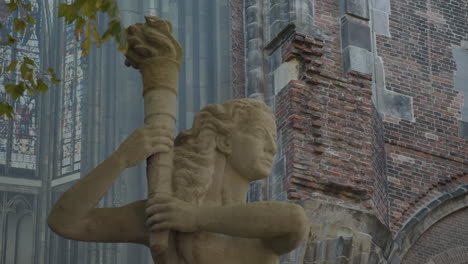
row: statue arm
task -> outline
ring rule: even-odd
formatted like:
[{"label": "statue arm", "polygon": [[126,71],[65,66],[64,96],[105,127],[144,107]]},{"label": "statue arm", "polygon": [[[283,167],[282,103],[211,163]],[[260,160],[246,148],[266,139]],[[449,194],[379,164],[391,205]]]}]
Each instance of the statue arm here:
[{"label": "statue arm", "polygon": [[230,236],[261,239],[270,248],[278,255],[286,253],[297,247],[304,239],[308,234],[308,221],[305,215],[303,208],[297,205],[281,202],[260,202],[212,207],[208,206],[203,206],[197,207],[190,203],[171,197],[156,196],[149,200],[146,212],[148,219],[146,223],[148,227],[152,230],[158,231],[163,230],[174,230],[182,232],[191,232],[202,231],[226,234]]},{"label": "statue arm", "polygon": [[[96,205],[103,196],[110,186],[125,168],[118,155],[115,154],[103,162],[91,172],[67,190],[57,202],[51,211],[48,218],[48,225],[54,232],[66,238],[77,240],[86,241],[116,242],[123,240],[138,242],[143,241],[141,233],[144,233],[144,211],[145,204],[141,201],[118,208],[95,208]],[[138,213],[140,207],[143,217]],[[122,230],[123,232],[116,232],[116,230]],[[143,224],[136,224],[141,221]]]},{"label": "statue arm", "polygon": [[199,229],[209,232],[221,233],[232,236],[262,239],[266,245],[279,255],[285,254],[298,246],[305,238],[308,234],[308,221],[302,207],[293,204],[280,202],[256,202],[247,204],[218,207],[205,207],[199,208],[198,219]]},{"label": "statue arm", "polygon": [[115,180],[126,168],[132,167],[144,160],[153,153],[169,152],[172,148],[172,133],[166,127],[146,125],[139,128],[129,136],[111,156],[100,164],[86,176],[81,179],[65,192],[52,209],[48,217],[48,225],[53,231],[62,236],[71,239],[87,241],[116,242],[127,242],[146,243],[145,210],[145,201],[140,201],[117,208],[95,208],[98,203]]}]

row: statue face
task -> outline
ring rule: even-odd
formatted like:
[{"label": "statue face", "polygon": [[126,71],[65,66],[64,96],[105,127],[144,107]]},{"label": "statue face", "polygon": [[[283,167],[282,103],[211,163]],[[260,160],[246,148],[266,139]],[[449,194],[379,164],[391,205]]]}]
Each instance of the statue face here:
[{"label": "statue face", "polygon": [[247,124],[243,124],[242,128],[232,131],[230,140],[231,152],[228,158],[228,161],[234,170],[236,170],[242,177],[246,178],[250,181],[261,179],[269,176],[274,161],[274,157],[276,153],[276,127],[275,120],[269,115],[265,113],[257,113],[258,116],[252,119],[252,121]]}]

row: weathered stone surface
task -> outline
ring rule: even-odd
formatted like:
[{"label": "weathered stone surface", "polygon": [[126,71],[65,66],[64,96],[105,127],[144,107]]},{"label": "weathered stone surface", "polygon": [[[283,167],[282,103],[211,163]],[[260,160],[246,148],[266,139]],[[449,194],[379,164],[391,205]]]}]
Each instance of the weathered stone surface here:
[{"label": "weathered stone surface", "polygon": [[373,1],[373,8],[379,10],[388,14],[392,13],[391,12],[391,5],[390,0],[371,0],[369,1]]},{"label": "weathered stone surface", "polygon": [[344,72],[347,73],[351,71],[355,71],[367,74],[372,74],[373,69],[372,68],[372,54],[368,50],[361,48],[353,46],[347,46],[343,51],[343,64]]},{"label": "weathered stone surface", "polygon": [[373,9],[372,11],[373,13],[373,17],[372,21],[373,25],[373,30],[375,34],[383,35],[384,36],[391,37],[390,33],[389,20],[388,13],[381,11],[377,9]]},{"label": "weathered stone surface", "polygon": [[460,127],[460,131],[459,133],[462,138],[468,139],[468,122],[463,121],[459,121]]},{"label": "weathered stone surface", "polygon": [[349,17],[346,16],[341,19],[341,26],[342,48],[344,49],[349,46],[353,46],[358,47],[370,51],[372,50],[371,45],[371,36],[370,27],[366,24],[360,23]]},{"label": "weathered stone surface", "polygon": [[277,94],[292,80],[298,80],[299,78],[299,68],[298,70],[299,65],[298,61],[295,59],[292,60],[284,63],[279,66],[274,72],[274,88],[275,94]]},{"label": "weathered stone surface", "polygon": [[411,97],[387,90],[384,90],[383,102],[384,106],[384,112],[392,116],[407,120],[412,121],[414,120],[413,109],[413,101]]},{"label": "weathered stone surface", "polygon": [[365,19],[369,19],[369,15],[368,0],[343,0],[341,1],[345,1],[345,12],[352,15]]},{"label": "weathered stone surface", "polygon": [[304,256],[304,263],[363,263],[379,263],[377,262],[368,262],[372,259],[380,261],[383,257],[383,250],[391,245],[391,236],[387,228],[380,223],[375,216],[336,205],[313,200],[305,200],[304,207],[311,223],[309,241]]}]

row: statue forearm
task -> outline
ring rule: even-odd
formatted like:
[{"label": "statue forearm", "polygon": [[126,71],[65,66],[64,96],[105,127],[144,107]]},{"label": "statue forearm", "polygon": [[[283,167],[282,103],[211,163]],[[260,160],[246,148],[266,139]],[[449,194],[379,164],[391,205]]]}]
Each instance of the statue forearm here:
[{"label": "statue forearm", "polygon": [[178,78],[179,78],[180,66],[179,62],[167,57],[157,57],[148,59],[141,63],[140,68],[140,73],[142,74],[143,84],[143,93],[146,93],[152,90],[162,90],[166,89],[171,91],[177,94]]},{"label": "statue forearm", "polygon": [[199,212],[198,223],[200,230],[211,232],[220,233],[232,236],[251,238],[257,238],[266,240],[278,238],[288,238],[283,243],[300,243],[307,234],[307,219],[303,209],[299,206],[287,203],[275,202],[258,202],[239,205],[218,207],[201,207]]},{"label": "statue forearm", "polygon": [[73,185],[70,189],[65,192],[52,209],[47,220],[51,228],[60,228],[60,225],[70,224],[73,225],[73,222],[83,220],[90,211],[95,207],[118,176],[125,169],[118,155],[114,154],[103,162],[86,176]]}]

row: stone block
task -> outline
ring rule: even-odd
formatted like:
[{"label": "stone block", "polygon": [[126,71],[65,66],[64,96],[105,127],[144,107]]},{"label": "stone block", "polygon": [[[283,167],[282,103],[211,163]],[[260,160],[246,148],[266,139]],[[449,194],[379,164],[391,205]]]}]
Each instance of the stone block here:
[{"label": "stone block", "polygon": [[349,46],[344,49],[343,54],[343,64],[344,72],[347,73],[351,71],[355,71],[367,74],[372,74],[373,68],[372,54],[368,50],[354,46]]},{"label": "stone block", "polygon": [[[464,90],[468,91],[468,75],[464,75],[461,71],[457,71],[454,78],[454,88],[459,91],[464,91]],[[457,66],[458,68],[458,63]],[[468,71],[467,72],[468,74]]]},{"label": "stone block", "polygon": [[460,126],[459,133],[460,137],[467,139],[468,139],[468,122],[464,121],[460,121]]},{"label": "stone block", "polygon": [[373,18],[372,20],[374,33],[385,36],[390,37],[392,36],[390,34],[388,13],[375,9],[373,9]]},{"label": "stone block", "polygon": [[287,20],[289,19],[287,5],[283,4],[275,4],[277,5],[272,6],[269,11],[268,14],[268,19],[270,22],[271,25],[275,20]]},{"label": "stone block", "polygon": [[409,96],[403,95],[393,91],[385,90],[383,92],[383,112],[392,116],[400,118],[405,120],[414,121],[413,104],[413,98]]},{"label": "stone block", "polygon": [[366,24],[361,23],[354,20],[346,16],[341,19],[341,28],[342,48],[344,49],[349,46],[353,46],[361,48],[370,51],[372,50],[371,45],[371,36],[370,27]]},{"label": "stone block", "polygon": [[281,49],[276,49],[268,58],[268,72],[274,72],[282,63]]},{"label": "stone block", "polygon": [[314,1],[306,0],[290,0],[289,2],[290,16],[290,21],[294,21],[299,24],[313,25],[313,22],[314,7],[313,5]]},{"label": "stone block", "polygon": [[269,29],[269,40],[272,40],[276,38],[288,25],[288,21],[284,20],[275,20],[271,25]]},{"label": "stone block", "polygon": [[460,188],[455,191],[451,193],[452,197],[455,198],[463,195],[466,194],[466,190],[464,188]]},{"label": "stone block", "polygon": [[274,72],[274,87],[275,95],[276,95],[292,80],[298,80],[299,78],[299,62],[295,59],[292,60],[284,63],[279,66]]},{"label": "stone block", "polygon": [[373,1],[373,8],[379,10],[388,14],[392,13],[391,12],[391,9],[390,0],[370,0]]},{"label": "stone block", "polygon": [[369,15],[368,0],[344,0],[345,2],[345,10],[346,14],[348,14],[359,17],[365,19],[369,19]]}]

